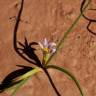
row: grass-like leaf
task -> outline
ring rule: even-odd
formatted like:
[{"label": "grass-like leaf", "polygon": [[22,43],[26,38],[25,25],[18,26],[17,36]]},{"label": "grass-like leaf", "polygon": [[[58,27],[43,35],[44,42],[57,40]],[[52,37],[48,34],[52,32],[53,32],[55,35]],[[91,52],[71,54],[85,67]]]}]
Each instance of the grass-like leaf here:
[{"label": "grass-like leaf", "polygon": [[18,89],[19,91],[21,87],[28,81],[30,77],[27,78],[23,80],[18,84],[14,87],[16,88],[13,88],[12,92],[13,91],[11,95],[12,96],[16,96],[16,94],[18,91]]},{"label": "grass-like leaf", "polygon": [[13,81],[16,82],[19,80],[20,82],[15,86],[14,91],[13,91],[11,96],[15,96],[17,92],[22,86],[23,85],[29,80],[32,76],[41,71],[41,69],[39,68],[35,68],[30,71],[26,73],[19,78]]},{"label": "grass-like leaf", "polygon": [[46,68],[52,68],[60,71],[67,75],[74,81],[78,88],[81,94],[81,96],[85,96],[84,95],[81,88],[79,83],[77,79],[73,76],[73,74],[64,68],[56,66],[57,65],[46,65]]},{"label": "grass-like leaf", "polygon": [[19,81],[20,81],[29,77],[37,73],[37,72],[42,71],[42,69],[38,67],[34,67],[34,68],[26,73],[19,77],[15,80],[14,81],[14,82]]},{"label": "grass-like leaf", "polygon": [[83,8],[82,13],[81,12],[79,15],[75,20],[71,26],[70,26],[66,32],[64,32],[64,34],[60,41],[57,45],[57,52],[51,55],[49,59],[48,60],[45,65],[47,65],[51,60],[54,56],[56,53],[57,55],[57,53],[61,48],[61,47],[69,34],[70,33],[71,33],[74,28],[75,27],[82,16],[82,14],[83,13],[87,10],[86,9],[91,2],[91,0],[88,0],[87,4],[83,7],[85,8]]}]

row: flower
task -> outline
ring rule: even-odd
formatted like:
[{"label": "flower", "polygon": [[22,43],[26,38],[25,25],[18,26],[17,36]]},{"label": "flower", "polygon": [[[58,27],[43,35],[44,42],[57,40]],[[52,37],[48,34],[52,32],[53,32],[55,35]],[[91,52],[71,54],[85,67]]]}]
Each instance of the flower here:
[{"label": "flower", "polygon": [[56,52],[56,43],[52,42],[48,42],[48,40],[46,38],[42,41],[44,42],[39,42],[39,45],[42,50],[44,54],[52,54]]},{"label": "flower", "polygon": [[43,53],[43,59],[42,63],[45,64],[46,64],[46,63],[48,60],[51,54],[54,54],[56,51],[56,43],[52,42],[47,42],[49,41],[45,38],[43,41],[38,43]]}]

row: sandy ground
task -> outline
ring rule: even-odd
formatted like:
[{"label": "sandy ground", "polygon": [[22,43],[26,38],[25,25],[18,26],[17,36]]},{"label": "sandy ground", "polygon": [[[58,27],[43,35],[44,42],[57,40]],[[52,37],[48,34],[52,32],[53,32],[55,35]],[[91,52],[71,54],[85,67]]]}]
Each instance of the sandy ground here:
[{"label": "sandy ground", "polygon": [[[29,42],[34,41],[41,41],[44,37],[48,38],[48,40],[56,42],[61,38],[65,31],[69,28],[80,12],[80,5],[82,1],[83,0],[70,0],[70,3],[69,0],[25,0],[23,13],[22,16],[18,33],[18,40],[23,43],[24,39],[25,35]],[[60,66],[64,67],[74,74],[74,75],[79,81],[84,92],[85,96],[96,96],[96,36],[90,34],[86,28],[86,27],[88,23],[84,18],[80,18],[82,19],[78,22],[78,24],[74,29],[72,33],[70,33],[64,44],[64,46],[60,51],[58,55],[54,58],[53,63]],[[32,66],[32,64],[30,64],[17,55],[13,47],[13,31],[15,23],[15,17],[17,16],[20,6],[20,0],[0,0],[0,82],[2,81],[7,74],[19,68],[15,66],[18,65],[25,65]],[[33,77],[32,80],[28,81],[22,89],[18,92],[17,96],[56,96],[56,95],[49,83],[47,77],[42,73],[40,73]],[[61,73],[54,70],[49,70],[50,73],[58,89],[62,95],[63,96],[80,96],[80,94],[77,88],[72,80],[71,80]],[[91,18],[96,18],[96,12],[92,12],[94,13],[88,15],[90,19]],[[0,96],[10,96],[10,93],[4,92],[4,93],[0,94]],[[96,1],[94,0],[92,4],[89,6],[93,7],[96,7]],[[96,28],[96,24],[94,24],[90,27],[95,31]]]}]

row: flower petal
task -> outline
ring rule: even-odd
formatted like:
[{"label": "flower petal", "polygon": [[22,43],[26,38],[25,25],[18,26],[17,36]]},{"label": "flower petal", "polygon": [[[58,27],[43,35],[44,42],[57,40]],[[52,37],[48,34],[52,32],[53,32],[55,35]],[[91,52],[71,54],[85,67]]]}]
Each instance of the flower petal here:
[{"label": "flower petal", "polygon": [[50,44],[49,42],[49,47],[56,47],[56,43],[52,42]]},{"label": "flower petal", "polygon": [[48,40],[45,38],[43,42],[43,46],[46,47],[48,47]]},{"label": "flower petal", "polygon": [[51,51],[52,54],[56,52],[56,48],[53,48]]},{"label": "flower petal", "polygon": [[39,45],[41,49],[44,49],[44,47],[42,43],[40,42],[38,42]]}]

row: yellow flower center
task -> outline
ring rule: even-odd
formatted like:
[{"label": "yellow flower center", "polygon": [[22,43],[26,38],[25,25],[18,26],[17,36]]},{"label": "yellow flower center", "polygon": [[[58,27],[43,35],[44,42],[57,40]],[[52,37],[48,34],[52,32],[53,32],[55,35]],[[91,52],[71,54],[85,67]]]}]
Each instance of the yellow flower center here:
[{"label": "yellow flower center", "polygon": [[46,53],[49,53],[49,48],[47,47],[45,47],[44,50]]}]

